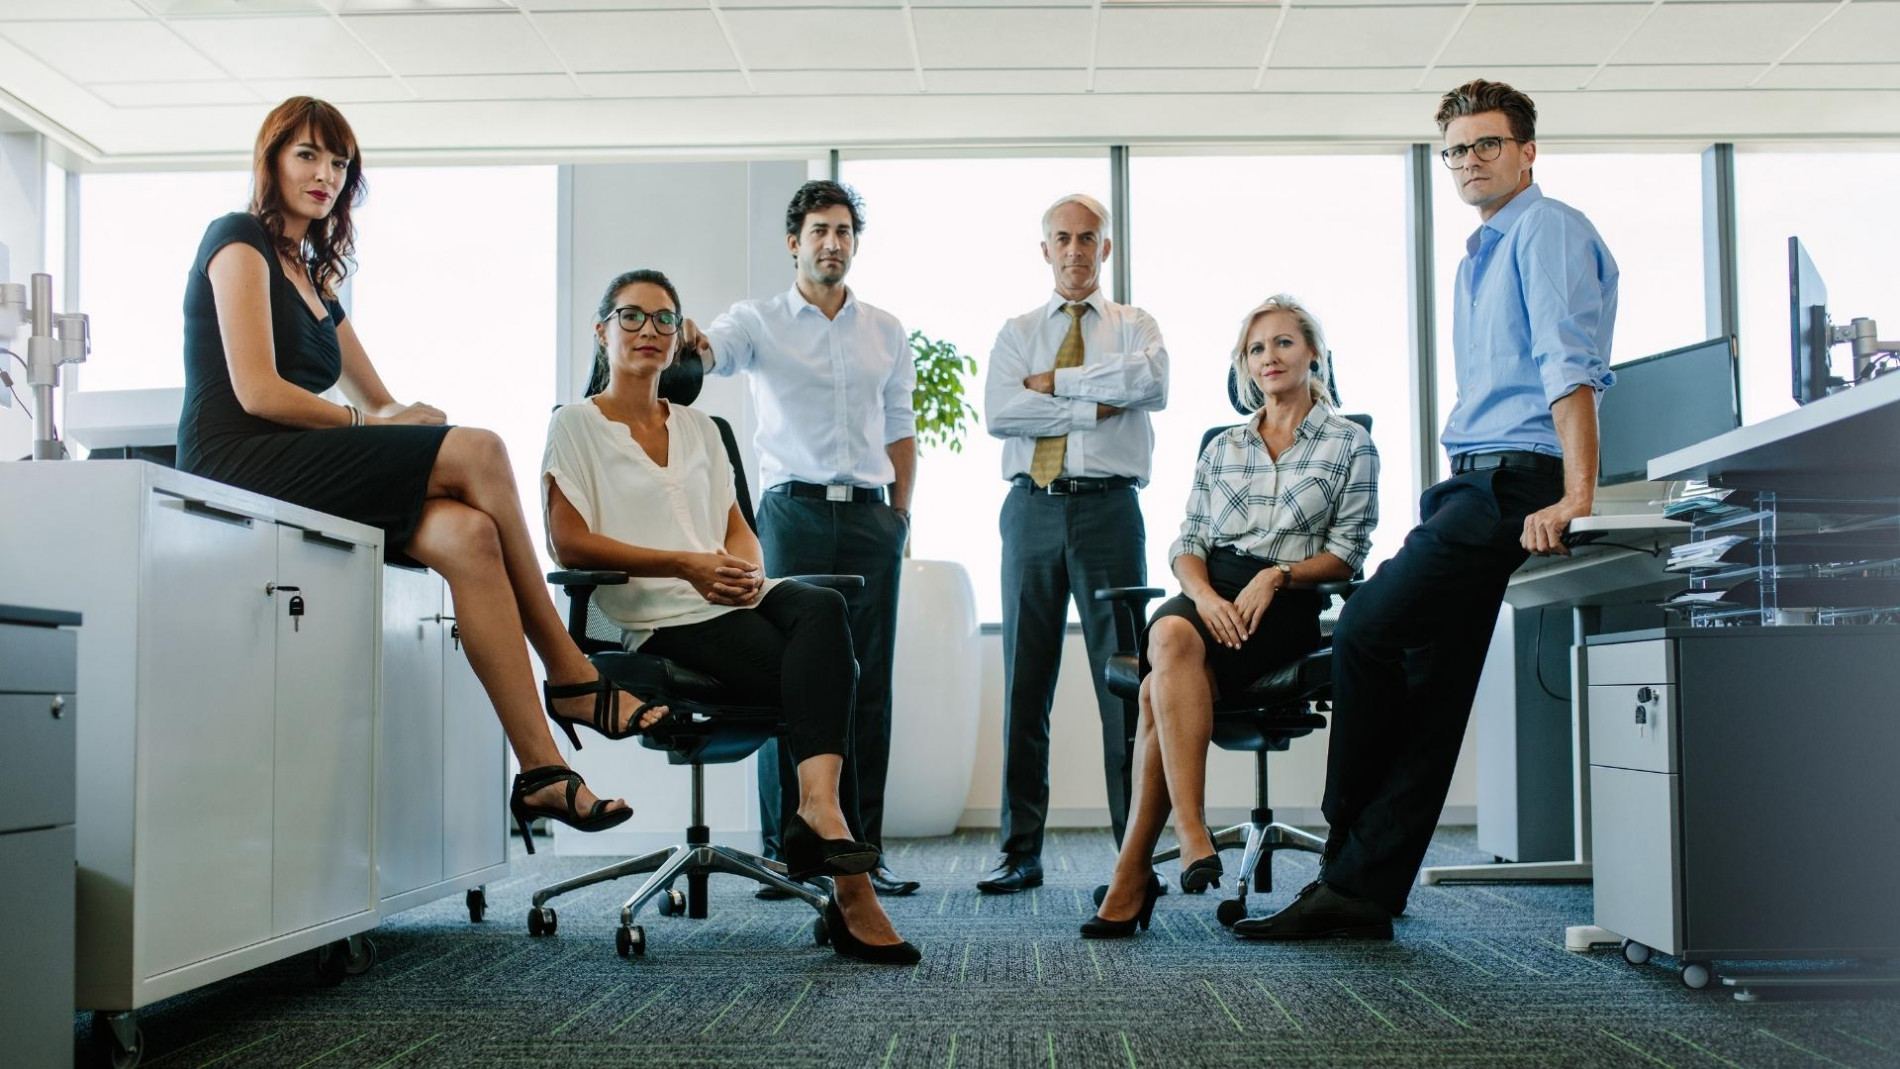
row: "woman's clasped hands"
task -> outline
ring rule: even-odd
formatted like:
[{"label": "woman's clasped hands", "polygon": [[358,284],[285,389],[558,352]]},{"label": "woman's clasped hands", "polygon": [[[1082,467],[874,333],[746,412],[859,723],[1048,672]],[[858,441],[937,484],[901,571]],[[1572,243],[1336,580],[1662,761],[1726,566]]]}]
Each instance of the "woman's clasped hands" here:
[{"label": "woman's clasped hands", "polygon": [[764,579],[762,568],[753,562],[722,551],[686,554],[681,574],[705,600],[713,604],[732,606],[748,606],[757,601],[763,589]]}]

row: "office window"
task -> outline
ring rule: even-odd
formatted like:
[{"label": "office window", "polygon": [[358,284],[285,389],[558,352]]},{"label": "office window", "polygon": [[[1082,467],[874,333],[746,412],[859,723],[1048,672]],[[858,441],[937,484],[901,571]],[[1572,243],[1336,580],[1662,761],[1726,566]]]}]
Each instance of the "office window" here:
[{"label": "office window", "polygon": [[1380,511],[1367,572],[1395,552],[1412,520],[1418,491],[1411,478],[1414,417],[1410,394],[1402,155],[1134,157],[1130,162],[1132,301],[1157,317],[1172,359],[1169,407],[1154,417],[1157,439],[1152,482],[1142,495],[1148,538],[1150,583],[1173,586],[1166,552],[1180,528],[1201,436],[1208,427],[1241,422],[1225,391],[1227,371],[1242,317],[1272,293],[1291,292],[1311,310],[1327,333],[1344,412],[1371,413],[1381,458]]},{"label": "office window", "polygon": [[[1900,260],[1892,251],[1900,245],[1900,209],[1895,206],[1895,191],[1900,189],[1900,152],[1819,152],[1741,149],[1736,154],[1742,399],[1745,422],[1751,423],[1793,409],[1787,254],[1787,238],[1798,236],[1827,285],[1829,314],[1838,325],[1858,316],[1876,319],[1883,339],[1900,335]],[[1835,375],[1851,375],[1851,349],[1843,344],[1832,351]]]},{"label": "office window", "polygon": [[[1585,213],[1603,238],[1619,266],[1618,309],[1611,360],[1615,364],[1690,344],[1708,337],[1705,313],[1701,199],[1701,155],[1693,152],[1591,153],[1541,148],[1534,175],[1542,192]],[[1438,321],[1437,427],[1441,431],[1456,399],[1451,320],[1457,272],[1469,236],[1481,225],[1477,212],[1458,198],[1450,171],[1434,163],[1434,227]]]},{"label": "office window", "polygon": [[378,168],[369,174],[370,197],[357,212],[359,269],[351,278],[347,312],[379,375],[398,402],[427,402],[445,411],[450,423],[495,430],[507,445],[536,549],[545,554],[538,483],[548,417],[555,400],[557,317],[560,302],[556,290],[557,196],[555,167]]},{"label": "office window", "polygon": [[983,378],[992,344],[1003,322],[1045,302],[1052,292],[1052,275],[1040,254],[1040,216],[1058,197],[1079,191],[1110,203],[1109,171],[1105,154],[1082,157],[973,159],[846,160],[840,176],[865,197],[866,231],[849,279],[853,290],[869,303],[894,313],[907,329],[950,341],[977,361],[977,371],[967,379],[967,398],[979,410],[979,420],[966,430],[961,453],[928,447],[921,452],[911,550],[917,557],[957,561],[969,571],[981,621],[1001,619],[999,512],[1007,486],[1001,475],[1002,441],[990,437],[981,419]]},{"label": "office window", "polygon": [[188,272],[208,224],[223,214],[246,209],[250,192],[249,171],[83,174],[80,181],[79,306],[91,316],[92,354],[87,363],[69,371],[80,389],[115,390],[184,386],[182,304]]}]

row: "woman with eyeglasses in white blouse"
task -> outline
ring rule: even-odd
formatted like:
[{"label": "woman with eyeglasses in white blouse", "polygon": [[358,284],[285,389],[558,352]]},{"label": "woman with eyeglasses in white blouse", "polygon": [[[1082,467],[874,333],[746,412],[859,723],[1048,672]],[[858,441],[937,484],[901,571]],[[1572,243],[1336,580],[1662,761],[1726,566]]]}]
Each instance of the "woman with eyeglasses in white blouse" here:
[{"label": "woman with eyeglasses in white blouse", "polygon": [[1205,771],[1216,699],[1243,691],[1263,674],[1321,646],[1318,616],[1324,604],[1313,585],[1352,578],[1365,559],[1377,517],[1378,456],[1367,431],[1333,410],[1329,354],[1319,322],[1293,297],[1280,293],[1245,315],[1231,362],[1237,394],[1253,415],[1210,440],[1199,457],[1181,533],[1168,553],[1182,592],[1157,608],[1142,639],[1142,679],[1129,820],[1114,873],[1095,917],[1081,925],[1087,938],[1123,938],[1147,926],[1161,886],[1149,860],[1171,810],[1182,857],[1181,889],[1196,894],[1217,883],[1224,872],[1204,818]]}]

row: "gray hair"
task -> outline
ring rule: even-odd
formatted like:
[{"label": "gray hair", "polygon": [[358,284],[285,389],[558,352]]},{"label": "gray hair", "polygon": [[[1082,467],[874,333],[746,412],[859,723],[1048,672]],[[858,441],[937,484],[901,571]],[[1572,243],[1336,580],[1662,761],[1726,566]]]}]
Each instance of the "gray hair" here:
[{"label": "gray hair", "polygon": [[1311,312],[1292,295],[1281,293],[1269,297],[1249,312],[1243,319],[1232,355],[1232,366],[1238,398],[1251,413],[1264,406],[1265,396],[1246,370],[1246,352],[1247,338],[1254,324],[1261,316],[1275,312],[1288,312],[1298,321],[1303,338],[1315,355],[1309,382],[1309,392],[1315,404],[1331,405],[1331,355],[1326,346],[1323,329]]},{"label": "gray hair", "polygon": [[1091,212],[1098,220],[1098,237],[1107,239],[1111,224],[1111,218],[1109,210],[1093,197],[1080,193],[1073,193],[1060,198],[1047,209],[1042,218],[1042,232],[1044,240],[1050,239],[1053,215],[1062,207],[1069,204],[1077,204]]}]

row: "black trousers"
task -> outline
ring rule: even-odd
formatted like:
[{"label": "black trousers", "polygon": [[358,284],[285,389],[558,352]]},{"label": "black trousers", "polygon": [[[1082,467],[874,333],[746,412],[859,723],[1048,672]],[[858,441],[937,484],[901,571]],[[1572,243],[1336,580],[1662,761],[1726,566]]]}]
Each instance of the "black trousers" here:
[{"label": "black trousers", "polygon": [[701,623],[659,629],[639,648],[716,678],[729,687],[738,703],[782,707],[788,724],[785,741],[794,761],[826,754],[849,754],[856,675],[844,600],[838,591],[794,582],[780,582],[752,609],[731,611]]},{"label": "black trousers", "polygon": [[1107,689],[1103,669],[1118,645],[1112,603],[1094,601],[1094,589],[1145,584],[1145,528],[1133,487],[1061,496],[1014,485],[1001,510],[1005,723],[1004,770],[1000,826],[1001,848],[1007,854],[1039,855],[1043,844],[1049,797],[1050,716],[1072,595],[1078,605],[1098,707],[1110,819],[1118,844],[1125,828],[1131,785],[1129,774],[1133,728],[1124,701]]},{"label": "black trousers", "polygon": [[[858,668],[852,737],[840,801],[855,838],[881,846],[886,778],[888,774],[892,720],[891,679],[903,545],[908,532],[905,523],[890,506],[876,502],[834,502],[770,492],[763,494],[757,513],[766,572],[774,576],[805,574],[856,574],[865,577],[864,588],[844,591],[851,642]],[[769,743],[760,752],[757,766],[765,855],[777,858],[782,817],[796,808],[798,793],[791,751],[783,745]]]},{"label": "black trousers", "polygon": [[1528,557],[1520,542],[1524,517],[1556,502],[1562,495],[1562,477],[1508,468],[1457,475],[1429,488],[1421,498],[1421,523],[1409,532],[1400,551],[1347,601],[1334,632],[1334,709],[1323,810],[1335,837],[1345,836],[1339,854],[1327,865],[1326,880],[1345,892],[1373,899],[1394,913],[1402,912],[1445,801],[1508,578]]}]

